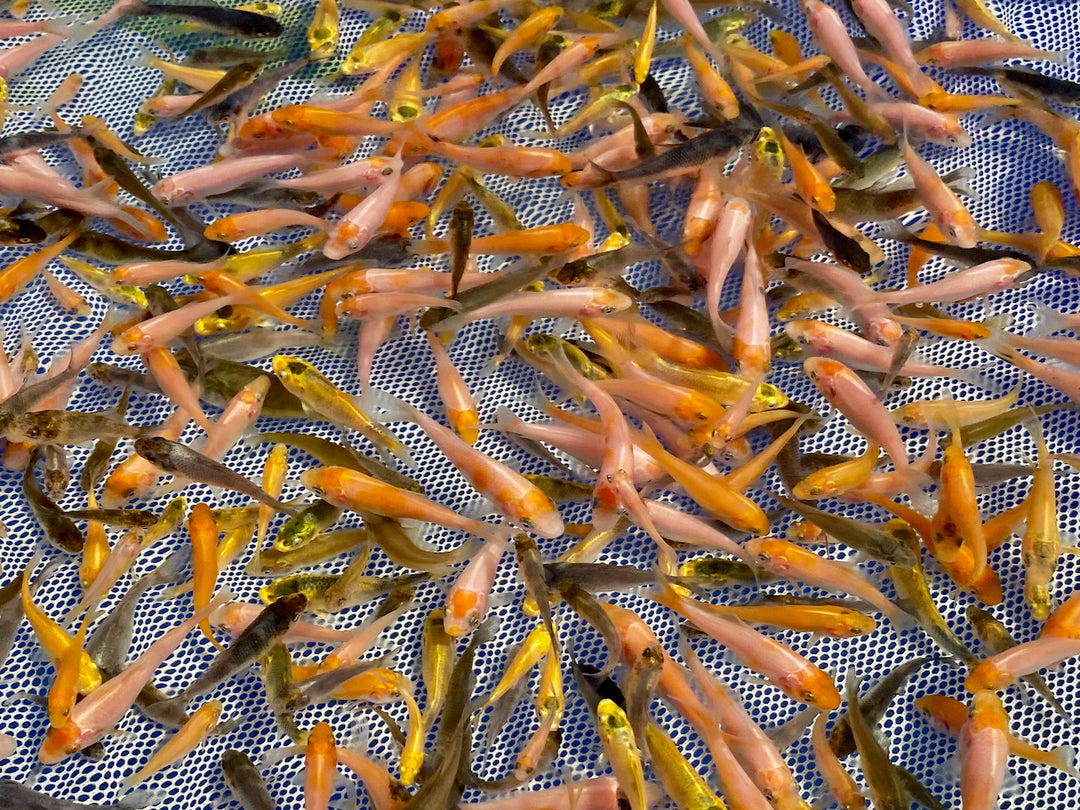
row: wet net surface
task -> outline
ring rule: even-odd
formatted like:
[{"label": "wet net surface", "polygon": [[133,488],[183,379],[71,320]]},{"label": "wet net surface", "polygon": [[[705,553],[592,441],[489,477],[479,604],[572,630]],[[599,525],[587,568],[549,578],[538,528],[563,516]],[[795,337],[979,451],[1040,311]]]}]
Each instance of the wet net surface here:
[{"label": "wet net surface", "polygon": [[[9,81],[12,104],[39,105],[69,72],[84,76],[83,89],[61,112],[70,122],[92,113],[157,162],[153,168],[163,176],[210,161],[218,144],[214,131],[199,117],[157,127],[138,139],[131,130],[134,110],[159,85],[160,73],[139,64],[146,48],[183,54],[209,40],[156,20],[125,20],[82,43],[54,48]],[[121,780],[141,766],[166,737],[165,730],[132,710],[104,742],[104,755],[95,761],[77,755],[56,766],[39,767],[36,754],[48,723],[44,709],[23,694],[46,695],[53,673],[25,621],[0,676],[5,703],[0,730],[17,738],[18,752],[0,764],[0,776],[23,781],[56,798],[89,803],[115,802]],[[925,146],[920,152],[942,172],[963,165],[973,169],[971,214],[983,227],[1017,231],[1032,225],[1027,190],[1039,179],[1069,188],[1061,158],[1047,138],[1028,124],[973,115],[963,119],[975,142],[966,150]],[[182,810],[240,806],[225,787],[219,763],[222,751],[237,747],[257,761],[288,742],[276,729],[256,667],[216,688],[209,696],[223,701],[225,718],[240,722],[229,734],[211,737],[181,763],[154,776],[146,785],[165,805]],[[931,729],[912,706],[914,697],[936,691],[964,699],[962,666],[938,660],[919,670],[881,722],[893,759],[916,775],[949,807],[961,806],[956,776],[948,768],[956,743]],[[888,398],[889,407],[950,392],[958,398],[997,396],[1020,383],[1023,403],[1058,402],[1063,395],[995,359],[976,343],[921,340],[923,358],[979,375],[977,382],[918,379]],[[482,392],[481,422],[490,422],[501,405],[533,421],[537,374],[513,359],[489,371],[503,324],[481,321],[459,331],[449,353],[473,392]],[[88,298],[92,315],[76,319],[56,304],[40,278],[0,309],[9,354],[25,333],[45,362],[100,323],[110,304],[59,264],[52,272]],[[920,630],[899,633],[882,621],[875,633],[858,639],[814,641],[793,633],[771,633],[841,679],[849,669],[871,684],[916,655],[942,657],[934,642]],[[431,413],[441,413],[429,347],[411,325],[402,322],[402,333],[378,350],[372,384]],[[1002,317],[1021,333],[1040,323],[1040,309],[1075,310],[1077,279],[1047,271],[1022,288],[949,310],[972,320]],[[590,713],[577,693],[564,658],[568,693],[563,742],[553,766],[530,784],[533,789],[608,771]],[[1011,31],[1040,47],[1073,55],[1080,47],[1080,20],[1075,3],[1034,1],[990,3]],[[477,695],[489,691],[499,679],[509,650],[536,624],[519,609],[525,591],[507,554],[495,585],[498,631],[477,657]],[[486,509],[473,490],[416,425],[391,422],[392,429],[413,452],[414,474],[436,502],[482,515]],[[397,769],[399,753],[382,720],[368,708],[339,701],[306,709],[295,718],[303,730],[326,719],[338,737]],[[768,730],[788,722],[801,709],[706,640],[692,642],[707,667],[737,689],[752,717]],[[21,471],[0,473],[6,539],[0,547],[5,582],[25,565],[45,540],[21,492]],[[1064,773],[1014,758],[1009,763],[1017,784],[1001,801],[1002,808],[1069,807],[1077,801],[1076,781]],[[1041,699],[1013,688],[1003,694],[1013,733],[1042,748],[1076,744],[1075,729]],[[488,182],[527,226],[569,220],[572,206],[556,180],[510,182],[493,176]],[[397,667],[420,683],[418,638],[426,615],[443,602],[448,580],[421,585],[412,608],[382,636],[377,646],[394,652]],[[477,730],[473,768],[485,779],[505,775],[537,721],[530,701],[524,701],[486,747],[486,719]],[[1004,584],[1004,602],[993,610],[1019,641],[1033,638],[1039,629],[1024,603],[1018,544],[1014,541],[991,554]],[[192,611],[189,596],[159,602],[156,589],[138,603],[130,661]],[[357,394],[356,323],[347,323],[334,348],[298,351],[346,391]],[[156,685],[173,695],[203,671],[214,653],[208,642],[194,632],[155,674]],[[36,593],[36,601],[53,617],[62,617],[78,601],[77,561],[49,548],[45,555],[64,562]],[[932,593],[949,626],[974,650],[978,646],[963,615],[973,596],[960,593],[929,561]],[[678,661],[677,624],[671,612],[637,593],[612,593],[603,597],[637,611]],[[973,462],[1020,463],[1032,461],[1036,450],[1027,432],[1017,427],[973,449]],[[302,758],[295,756],[262,770],[279,809],[303,807]],[[356,84],[346,79],[325,87],[314,67],[281,84],[258,109],[307,100],[316,92],[343,94]],[[691,75],[683,59],[661,58],[654,70],[674,109],[697,113]],[[713,776],[708,752],[687,723],[657,700],[653,713],[700,772]],[[563,604],[554,608],[561,636],[583,661],[602,661],[602,641]],[[804,452],[859,453],[865,445],[838,416],[801,442]],[[688,190],[652,184],[652,210],[658,231],[676,241]],[[1041,417],[1051,452],[1080,452],[1080,413],[1064,408]],[[1080,525],[1080,480],[1064,473],[1056,481],[1063,546],[1074,543]],[[184,530],[141,554],[132,571],[101,605],[106,613],[132,583],[187,542]],[[650,568],[655,558],[651,542],[634,530],[610,545],[599,560]],[[477,447],[528,472],[552,472],[551,467],[486,429]],[[771,379],[794,400],[829,411],[798,365],[778,365]],[[804,734],[785,754],[806,796],[813,801],[823,790]],[[980,488],[978,501],[985,516],[1014,505],[1028,492],[1030,478]],[[246,442],[228,453],[225,464],[258,481],[270,445]],[[1075,688],[1079,665],[1069,661],[1045,677],[1071,717],[1080,712]],[[255,603],[264,580],[244,575],[249,549],[218,578],[241,599]],[[68,407],[93,412],[114,406],[120,393],[81,380]],[[521,142],[520,133],[543,128],[537,108],[528,102],[503,118],[495,131]],[[156,424],[171,411],[162,397],[136,394],[127,416],[133,424]],[[1051,588],[1056,605],[1080,587],[1080,563],[1064,554]],[[289,3],[281,17],[296,56],[314,3]],[[337,440],[342,432],[327,423],[262,418],[259,430],[299,430]],[[940,3],[917,3],[911,35],[926,37],[944,21]],[[952,92],[994,92],[991,79],[934,74]],[[342,8],[342,53],[374,16]],[[293,449],[285,499],[305,494],[296,479],[312,458]],[[192,485],[184,494],[222,506],[247,503],[232,494]],[[903,252],[890,248],[881,286],[899,286],[903,279]],[[576,112],[586,95],[578,92],[555,99],[551,109],[557,124]],[[370,605],[341,612],[330,621],[338,628],[358,627],[376,608]],[[784,2],[788,30],[813,49],[796,4]],[[49,147],[47,159],[74,179],[79,172],[63,147]],[[455,531],[428,528],[423,536],[436,547],[451,548],[460,541]],[[1074,197],[1066,191],[1066,241],[1080,238]],[[754,44],[765,49],[773,23],[762,18],[745,31]],[[402,572],[376,548],[368,572],[380,576]],[[588,505],[578,502],[560,508],[566,522],[587,522]],[[1058,64],[1040,63],[1051,74],[1080,79],[1071,57]],[[881,510],[829,503],[851,516],[885,520]],[[38,126],[25,115],[10,113],[4,135]],[[569,537],[540,543],[546,559],[553,559],[572,543]],[[638,287],[659,281],[654,264],[628,275]],[[207,222],[234,209],[201,203],[194,210]],[[325,647],[295,647],[294,661],[317,661]],[[861,568],[891,596],[893,587],[874,563]],[[291,310],[302,317],[317,315],[317,295]],[[61,505],[82,507],[84,494],[73,484]],[[490,218],[477,206],[477,234],[495,232]],[[820,593],[797,586],[769,584],[770,593]],[[404,727],[408,722],[403,704],[385,708]],[[100,13],[97,6],[72,4],[65,14]],[[90,448],[72,449],[73,470],[79,470]],[[910,431],[909,450],[921,450],[926,435]],[[772,472],[756,491],[776,490],[780,483]],[[750,594],[735,589],[716,598],[738,602]],[[585,133],[560,144],[566,151],[588,141]],[[159,511],[174,493],[140,505]],[[346,558],[319,567],[328,572],[344,570]],[[130,442],[121,442],[113,464],[131,452]],[[5,263],[29,252],[5,247]],[[854,555],[835,548],[828,556],[856,560]],[[417,14],[406,25],[419,31],[424,15]],[[354,434],[348,438],[370,453],[371,446]],[[118,361],[104,348],[93,359]],[[340,788],[334,802],[343,807],[347,791]],[[530,330],[550,329],[554,323],[539,321]],[[689,511],[690,501],[664,495]],[[348,512],[338,525],[359,524]],[[964,36],[981,35],[969,24]],[[198,437],[192,426],[182,440]]]}]

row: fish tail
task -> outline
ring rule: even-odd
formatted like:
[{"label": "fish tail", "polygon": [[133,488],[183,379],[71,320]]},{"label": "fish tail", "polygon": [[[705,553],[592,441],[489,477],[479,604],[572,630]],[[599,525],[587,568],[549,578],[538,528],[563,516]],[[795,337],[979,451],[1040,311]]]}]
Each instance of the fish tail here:
[{"label": "fish tail", "polygon": [[[138,44],[138,53],[127,60],[126,64],[130,66],[139,67],[153,67],[153,60],[157,58],[154,53],[144,46]],[[137,16],[141,15],[139,11],[130,12]],[[140,3],[139,6],[147,7],[145,3]]]},{"label": "fish tail", "polygon": [[129,808],[145,808],[167,803],[175,797],[163,789],[157,789],[151,790],[145,789],[141,789],[126,795],[116,803],[116,807],[126,810]]},{"label": "fish tail", "polygon": [[[457,308],[458,314],[443,318],[436,323],[432,328],[435,333],[441,338],[446,335],[453,336],[468,322],[468,315],[460,313],[461,308],[460,303]],[[444,305],[446,308],[453,309],[451,299],[447,299]]]},{"label": "fish tail", "polygon": [[416,412],[415,408],[405,401],[382,389],[374,387],[368,387],[359,398],[359,404],[362,410],[370,414],[378,413],[381,419],[387,421],[413,421],[413,416]]},{"label": "fish tail", "polygon": [[[65,40],[58,45],[62,49],[69,49],[79,44],[96,32],[96,29],[89,25],[90,20],[87,16],[61,14],[49,20],[44,30],[47,33],[65,37]],[[42,108],[38,115],[43,115],[48,112]]]},{"label": "fish tail", "polygon": [[[617,489],[620,505],[630,516],[636,525],[645,531],[656,544],[659,555],[670,562],[675,556],[656,528],[641,496],[629,478],[620,476],[617,482]],[[677,570],[677,564],[672,570]]]},{"label": "fish tail", "polygon": [[1067,330],[1071,331],[1075,326],[1069,323],[1070,316],[1049,308],[1032,306],[1028,308],[1034,312],[1036,325],[1031,331],[1032,335],[1049,336],[1058,331]]},{"label": "fish tail", "polygon": [[1080,778],[1080,772],[1078,772],[1075,765],[1076,757],[1076,750],[1070,746],[1061,746],[1048,752],[1045,763],[1066,773],[1075,778]]},{"label": "fish tail", "polygon": [[619,179],[616,173],[609,170],[603,167],[591,160],[589,160],[588,165],[596,172],[600,175],[602,179],[600,185],[605,186],[613,184]]},{"label": "fish tail", "polygon": [[975,368],[943,368],[938,372],[944,377],[967,383],[982,390],[994,392],[1000,390],[1000,385],[994,381],[988,378]]},{"label": "fish tail", "polygon": [[519,424],[523,421],[505,405],[500,405],[496,410],[494,417],[494,422],[490,425],[484,424],[478,426],[482,428],[493,428],[502,432],[505,432],[515,424]]},{"label": "fish tail", "polygon": [[918,500],[919,496],[925,497],[925,492],[934,485],[934,479],[928,474],[913,464],[908,464],[903,468],[894,470],[890,475],[895,477],[897,487],[907,494],[914,500]]},{"label": "fish tail", "polygon": [[199,628],[203,634],[219,651],[224,652],[225,650],[224,646],[214,637],[208,617],[199,623]]},{"label": "fish tail", "polygon": [[961,166],[942,175],[942,179],[950,189],[954,192],[975,200],[979,200],[979,197],[970,184],[974,179],[974,170],[967,166]]},{"label": "fish tail", "polygon": [[206,605],[195,613],[193,617],[200,622],[209,619],[213,612],[222,607],[236,597],[230,588],[224,588]]},{"label": "fish tail", "polygon": [[126,225],[132,229],[133,234],[145,234],[144,223],[129,211],[120,206],[115,201],[111,193],[111,187],[114,182],[110,176],[87,188],[87,192],[99,200],[111,203],[116,206],[116,212],[108,217],[109,222],[114,225]]},{"label": "fish tail", "polygon": [[915,627],[917,623],[915,618],[901,607],[895,603],[890,603],[891,607],[886,611],[883,605],[883,611],[890,622],[898,633],[909,630]]},{"label": "fish tail", "polygon": [[381,441],[388,451],[410,468],[414,468],[415,464],[412,458],[409,448],[396,438],[387,430],[385,428],[377,431]]},{"label": "fish tail", "polygon": [[677,611],[680,606],[681,596],[677,590],[672,586],[670,579],[660,572],[658,570],[653,590],[648,595],[656,601],[669,608]]},{"label": "fish tail", "polygon": [[988,323],[987,325],[990,330],[990,337],[980,341],[980,345],[989,352],[1002,359],[1009,361],[1017,355],[1014,343],[1011,339],[1012,335],[1001,325]]},{"label": "fish tail", "polygon": [[[1073,724],[1073,719],[1045,682],[1038,676],[1032,677],[1030,676],[1024,679],[1040,695],[1050,704],[1056,713],[1069,723]],[[1074,751],[1073,763],[1075,760],[1075,753]]]}]

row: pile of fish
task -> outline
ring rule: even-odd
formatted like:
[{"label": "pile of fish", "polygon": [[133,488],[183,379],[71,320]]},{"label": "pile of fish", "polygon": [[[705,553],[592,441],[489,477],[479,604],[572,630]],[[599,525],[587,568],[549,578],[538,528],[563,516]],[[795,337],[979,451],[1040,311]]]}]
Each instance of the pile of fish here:
[{"label": "pile of fish", "polygon": [[[865,808],[1031,807],[1076,793],[1071,748],[1038,749],[1020,733],[1070,742],[1076,701],[1038,673],[1080,655],[1080,592],[1067,587],[1076,401],[1080,399],[1080,315],[1069,312],[1080,256],[1067,215],[1080,197],[1080,85],[1061,77],[1063,57],[1020,38],[981,0],[914,4],[873,0],[693,4],[690,0],[615,0],[553,7],[524,0],[478,0],[421,8],[380,0],[223,6],[120,0],[100,14],[11,0],[0,23],[1,314],[17,349],[0,351],[6,539],[0,590],[0,660],[6,661],[0,807],[69,807],[420,808]],[[1006,198],[975,196],[1016,182],[973,172],[979,146],[1035,142],[1049,163],[1017,149],[998,162],[1051,168]],[[99,70],[71,71],[85,53],[123,54],[137,41],[142,55],[123,67],[156,87],[140,95]],[[1011,786],[1010,756],[1048,792]],[[20,93],[40,74],[59,77],[40,98]],[[110,97],[109,110],[85,110],[95,90]]]}]

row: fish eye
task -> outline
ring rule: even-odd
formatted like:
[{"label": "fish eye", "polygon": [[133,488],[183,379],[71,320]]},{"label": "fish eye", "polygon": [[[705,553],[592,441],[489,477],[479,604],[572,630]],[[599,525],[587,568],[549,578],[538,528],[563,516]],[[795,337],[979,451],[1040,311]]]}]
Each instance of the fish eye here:
[{"label": "fish eye", "polygon": [[816,700],[816,696],[814,692],[810,690],[804,690],[800,692],[800,697],[802,701],[808,704],[814,704]]},{"label": "fish eye", "polygon": [[526,529],[531,529],[535,527],[535,523],[531,518],[525,518],[521,520],[521,526]]},{"label": "fish eye", "polygon": [[758,553],[757,557],[759,562],[763,563],[767,563],[770,559],[770,555],[766,552],[763,551]]},{"label": "fish eye", "polygon": [[613,314],[616,310],[615,306],[608,305],[601,308],[601,312],[604,314]]},{"label": "fish eye", "polygon": [[121,493],[121,496],[126,499],[130,499],[135,495],[136,491],[134,487],[132,487],[125,490]]},{"label": "fish eye", "polygon": [[308,488],[312,493],[321,498],[325,495],[325,490],[322,488],[317,486],[313,486]]},{"label": "fish eye", "polygon": [[468,619],[468,623],[471,629],[477,627],[480,623],[481,619],[479,614],[472,614]]},{"label": "fish eye", "polygon": [[771,790],[766,789],[761,792],[763,796],[769,804],[774,804],[777,797]]},{"label": "fish eye", "polygon": [[381,173],[384,176],[389,176],[394,173],[394,169],[388,166],[383,169]]}]

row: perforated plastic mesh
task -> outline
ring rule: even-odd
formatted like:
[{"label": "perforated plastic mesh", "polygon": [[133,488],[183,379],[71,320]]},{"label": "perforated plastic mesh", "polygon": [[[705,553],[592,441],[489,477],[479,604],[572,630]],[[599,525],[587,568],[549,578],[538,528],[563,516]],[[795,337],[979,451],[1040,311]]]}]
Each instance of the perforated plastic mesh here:
[{"label": "perforated plastic mesh", "polygon": [[[137,140],[131,128],[134,110],[158,85],[160,74],[137,63],[144,48],[159,43],[180,55],[213,39],[155,20],[124,20],[83,43],[55,48],[9,82],[12,103],[36,105],[71,71],[84,75],[84,87],[63,113],[71,122],[91,113],[156,160],[162,176],[211,161],[218,140],[201,118],[161,125]],[[117,799],[120,780],[141,766],[166,737],[161,727],[129,711],[96,762],[76,755],[57,766],[40,768],[35,756],[48,722],[43,709],[19,694],[45,695],[53,676],[25,622],[0,676],[7,701],[0,729],[17,737],[20,750],[0,765],[0,775],[28,782],[53,797],[103,804]],[[1031,223],[1026,193],[1033,182],[1046,179],[1068,189],[1062,162],[1050,142],[1030,125],[965,117],[975,144],[962,151],[927,146],[921,153],[941,170],[971,166],[976,199],[969,208],[983,227],[1017,231]],[[224,787],[219,765],[222,751],[237,747],[257,760],[287,743],[275,727],[256,668],[213,690],[238,728],[204,743],[196,752],[147,783],[167,806],[181,810],[240,806]],[[929,786],[948,807],[960,807],[955,777],[939,771],[955,745],[916,716],[912,697],[936,691],[962,697],[962,668],[939,660],[919,671],[882,721],[893,758]],[[972,399],[1022,384],[1022,403],[1058,402],[1062,395],[994,359],[976,344],[922,339],[924,358],[978,375],[977,382],[918,379],[888,399],[889,406],[949,392]],[[106,314],[108,304],[63,266],[52,271],[91,301],[92,316],[78,320],[57,306],[40,279],[0,310],[9,353],[25,331],[46,360],[89,332]],[[449,350],[471,389],[484,392],[482,422],[503,405],[532,420],[535,372],[512,360],[486,374],[488,360],[497,351],[500,324],[485,322],[464,327]],[[941,655],[921,630],[898,634],[884,623],[873,634],[857,640],[813,640],[787,632],[774,635],[841,677],[850,668],[871,684],[914,655]],[[378,351],[373,384],[431,412],[438,412],[432,360],[423,338],[408,330]],[[969,319],[1008,317],[1018,332],[1038,323],[1037,307],[1075,308],[1075,279],[1046,271],[1023,288],[950,310]],[[1074,54],[1080,42],[1080,18],[1073,2],[1000,2],[990,4],[1010,29],[1039,47]],[[537,788],[605,771],[594,726],[565,666],[568,695],[563,744],[553,767],[530,784]],[[508,647],[522,639],[535,623],[519,611],[523,589],[508,555],[495,586],[499,631],[477,656],[478,695],[490,689],[500,676]],[[295,718],[302,729],[327,719],[341,740],[352,740],[397,771],[398,752],[381,719],[366,708],[336,702],[306,709]],[[692,642],[707,667],[738,688],[751,715],[766,728],[775,728],[798,713],[798,705],[751,678],[712,641]],[[438,503],[476,511],[476,494],[417,427],[392,424],[417,461],[414,473]],[[25,565],[44,539],[21,493],[21,472],[0,471],[7,539],[0,549],[6,579]],[[567,220],[571,209],[557,182],[489,179],[489,185],[511,205],[525,226]],[[1015,759],[1010,762],[1021,787],[1001,803],[1006,808],[1069,807],[1077,798],[1075,782],[1060,772]],[[1011,689],[1004,694],[1014,733],[1043,748],[1075,743],[1075,732],[1042,701]],[[443,601],[445,582],[418,587],[415,606],[385,634],[379,645],[395,652],[397,666],[419,682],[419,637],[425,616]],[[510,770],[523,739],[533,731],[536,716],[528,704],[519,707],[489,748],[478,744],[472,755],[478,775],[496,779]],[[1031,639],[1038,629],[1022,601],[1020,556],[1014,544],[996,551],[990,559],[1005,583],[1005,602],[993,610],[1019,640]],[[190,597],[158,602],[153,593],[138,604],[131,658],[191,612]],[[155,675],[156,684],[170,694],[180,690],[208,665],[214,650],[194,633]],[[346,323],[339,349],[302,352],[344,390],[359,393],[354,356],[357,327]],[[347,93],[355,79],[324,86],[329,68],[309,68],[279,86],[258,109],[307,100],[314,92]],[[653,67],[675,110],[698,113],[691,75],[684,61],[665,57]],[[77,561],[70,559],[38,590],[37,602],[56,618],[78,600]],[[973,462],[1024,462],[1036,452],[1026,432],[1017,428],[972,450]],[[652,211],[660,234],[676,240],[687,197],[685,189],[652,184]],[[976,647],[962,612],[971,601],[931,567],[934,600],[949,624],[972,648]],[[604,596],[639,612],[676,659],[676,623],[670,613],[637,593]],[[301,761],[292,757],[264,771],[279,808],[302,807]],[[707,751],[684,721],[657,702],[653,710],[691,762],[709,776],[712,770]],[[1051,452],[1080,452],[1079,414],[1065,408],[1042,417]],[[802,443],[804,451],[859,452],[864,444],[837,417]],[[1059,517],[1067,544],[1080,528],[1080,482],[1066,474],[1057,479]],[[600,639],[564,605],[555,609],[563,640],[575,639],[582,660],[598,660]],[[551,469],[493,431],[484,431],[479,448],[528,472]],[[634,530],[608,547],[600,560],[650,567],[652,545]],[[980,505],[987,516],[1017,503],[1030,485],[1023,479],[980,489]],[[826,408],[798,366],[778,367],[773,379],[794,400]],[[822,792],[805,737],[786,752],[807,797]],[[1074,688],[1080,665],[1070,661],[1046,677],[1071,716],[1080,710]],[[220,584],[253,603],[264,580],[245,576],[246,555],[221,574]],[[119,393],[85,381],[75,391],[70,408],[96,411],[114,405]],[[258,481],[268,446],[243,445],[228,453],[226,464]],[[298,55],[313,3],[285,5],[286,40]],[[527,103],[505,117],[497,130],[510,137],[543,126],[536,107]],[[128,415],[134,424],[155,424],[170,410],[161,397],[139,394]],[[1080,586],[1080,563],[1066,554],[1052,585],[1056,603]],[[149,572],[185,541],[183,530],[141,555],[132,577]],[[940,3],[918,3],[911,34],[923,38],[943,23]],[[341,433],[328,424],[262,419],[260,429],[306,431],[336,439]],[[370,13],[342,9],[342,52],[372,20]],[[935,77],[953,92],[992,92],[989,79],[942,74]],[[580,91],[553,101],[555,122],[568,119],[585,99]],[[193,486],[185,494],[226,506],[245,502],[238,496]],[[342,612],[331,621],[338,628],[356,627],[375,609],[371,605]],[[902,283],[902,251],[890,247],[884,284]],[[796,3],[779,3],[801,43],[810,43]],[[63,147],[47,149],[48,160],[73,177],[79,174]],[[1066,193],[1066,241],[1080,238],[1072,195]],[[435,529],[426,538],[438,548],[457,545],[456,532]],[[764,49],[772,23],[760,20],[745,33]],[[395,565],[376,549],[368,573],[394,574]],[[1076,80],[1078,72],[1071,58],[1040,68]],[[10,113],[5,135],[35,127],[24,114]],[[883,520],[884,512],[831,503],[850,516]],[[296,661],[316,660],[325,648],[312,644],[293,650]],[[79,15],[101,13],[98,3],[70,3],[61,10]],[[561,508],[568,523],[588,520],[584,503]],[[312,459],[296,450],[289,452],[293,479]],[[548,559],[567,549],[569,537],[541,545]],[[196,206],[207,222],[231,209],[225,205]],[[657,281],[655,267],[630,271],[633,282]],[[873,563],[863,567],[891,595],[891,585]],[[478,233],[494,231],[489,216],[477,208]],[[132,580],[127,578],[102,605],[107,612]],[[294,309],[301,316],[315,315],[315,297]],[[71,450],[75,471],[86,458],[87,447]],[[769,584],[769,592],[812,592],[783,584]],[[926,437],[909,432],[910,450],[922,449]],[[83,505],[73,484],[63,506]],[[399,724],[408,722],[401,705],[388,708]],[[6,262],[29,252],[7,247]],[[158,510],[168,501],[163,497],[143,505]],[[762,490],[781,486],[771,473]],[[416,14],[407,25],[418,30],[424,18]],[[112,463],[131,451],[123,442]],[[94,359],[117,360],[103,348]],[[741,601],[748,591],[732,591],[731,601]],[[339,572],[344,560],[321,566]],[[589,140],[582,132],[567,149]],[[303,494],[292,484],[283,497]],[[830,556],[855,559],[838,548]],[[980,35],[970,24],[964,36]]]}]

